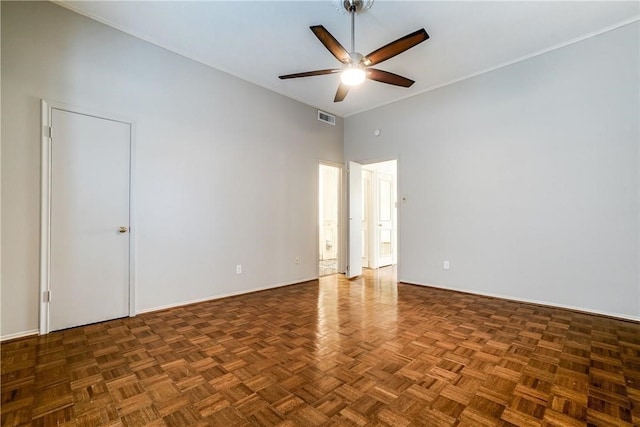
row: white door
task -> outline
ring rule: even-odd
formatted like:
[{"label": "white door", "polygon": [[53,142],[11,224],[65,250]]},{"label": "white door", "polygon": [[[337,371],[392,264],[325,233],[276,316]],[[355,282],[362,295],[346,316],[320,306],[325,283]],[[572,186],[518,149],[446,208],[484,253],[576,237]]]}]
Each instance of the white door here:
[{"label": "white door", "polygon": [[51,112],[51,199],[50,211],[49,330],[57,330],[127,316],[129,311],[129,228],[130,154],[130,124],[53,108]]},{"label": "white door", "polygon": [[393,186],[393,179],[392,175],[377,171],[376,175],[378,196],[376,206],[377,210],[376,214],[377,226],[377,266],[382,267],[393,264],[392,250],[393,252],[393,242],[392,238],[393,228],[393,220],[395,205]]},{"label": "white door", "polygon": [[347,278],[359,277],[362,273],[362,257],[363,253],[362,240],[362,222],[363,218],[362,205],[362,165],[358,163],[350,161],[349,164],[349,242],[348,265],[346,274]]},{"label": "white door", "polygon": [[363,216],[362,225],[362,246],[363,250],[362,259],[362,265],[365,269],[371,267],[369,246],[370,236],[369,237],[371,227],[369,226],[371,214],[371,207],[370,209],[371,201],[370,193],[371,183],[371,171],[364,169],[362,171],[362,212]]}]

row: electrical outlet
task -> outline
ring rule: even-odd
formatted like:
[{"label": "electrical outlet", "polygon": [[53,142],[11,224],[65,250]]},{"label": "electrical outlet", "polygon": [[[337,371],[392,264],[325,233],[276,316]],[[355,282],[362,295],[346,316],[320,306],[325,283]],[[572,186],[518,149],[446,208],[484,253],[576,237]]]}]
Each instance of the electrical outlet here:
[{"label": "electrical outlet", "polygon": [[242,272],[242,265],[236,265],[236,274],[241,274]]},{"label": "electrical outlet", "polygon": [[443,265],[443,269],[448,270],[450,269],[450,265],[449,261],[444,261]]},{"label": "electrical outlet", "polygon": [[295,259],[295,264],[299,264],[300,263],[300,259],[301,258],[297,257]]}]

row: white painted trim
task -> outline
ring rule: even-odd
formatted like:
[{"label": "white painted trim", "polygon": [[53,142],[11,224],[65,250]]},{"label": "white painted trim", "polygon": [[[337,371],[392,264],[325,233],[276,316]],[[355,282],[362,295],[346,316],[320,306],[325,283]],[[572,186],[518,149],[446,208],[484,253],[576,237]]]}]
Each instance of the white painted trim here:
[{"label": "white painted trim", "polygon": [[130,142],[129,197],[129,287],[129,316],[134,318],[136,311],[135,309],[136,305],[136,251],[136,237],[137,233],[136,220],[136,205],[135,207],[136,196],[135,192],[136,186],[136,155],[136,142],[135,123],[132,121],[128,121],[130,128]]},{"label": "white painted trim", "polygon": [[416,281],[408,280],[400,280],[397,282],[411,285],[429,287],[439,289],[466,293],[476,295],[489,297],[516,302],[519,302],[538,305],[553,308],[566,309],[583,313],[599,315],[631,321],[640,322],[640,317],[617,313],[613,313],[605,311],[568,305],[545,301],[541,301],[533,299],[515,297],[498,294],[473,291],[465,289],[450,287],[439,286],[430,284],[423,284]]},{"label": "white painted trim", "polygon": [[0,337],[0,342],[4,342],[10,340],[26,337],[37,335],[38,335],[39,331],[38,329],[33,329],[25,331],[1,336]]},{"label": "white painted trim", "polygon": [[[427,88],[416,93],[400,97],[388,102],[384,102],[343,116],[332,112],[330,114],[345,118],[386,105],[390,104],[428,92],[450,85],[532,58],[606,33],[636,22],[640,21],[640,14],[633,17],[603,28],[541,50],[517,58],[477,72]],[[128,29],[100,16],[82,10],[69,1],[61,0],[50,0],[54,3],[67,9],[130,35],[207,66],[248,82],[275,92],[281,94],[275,86],[268,86],[240,74],[234,73],[222,67],[213,65],[199,57],[187,53],[180,49],[169,48],[157,42],[151,37]],[[283,95],[302,103],[327,112],[326,108],[310,105],[307,101],[295,96]]]},{"label": "white painted trim", "polygon": [[[394,248],[395,252],[395,263],[391,264],[396,266],[396,277],[400,277],[400,268],[399,264],[401,263],[400,248],[401,233],[400,230],[401,201],[400,182],[400,158],[399,154],[394,156],[377,158],[358,161],[356,161],[362,165],[364,170],[369,165],[391,161],[396,161],[395,185],[396,201],[397,204],[396,209],[396,216],[395,220],[396,230],[396,243]],[[372,264],[377,266],[377,258],[373,262],[369,262],[369,268],[379,268],[377,267],[371,267]],[[368,256],[370,261],[373,258],[369,252]]]},{"label": "white painted trim", "polygon": [[50,254],[49,255],[50,243],[50,201],[51,191],[50,186],[51,178],[50,173],[51,157],[50,153],[51,147],[49,133],[48,129],[51,125],[51,107],[47,101],[41,99],[41,124],[40,128],[41,140],[41,193],[40,216],[40,284],[38,296],[39,316],[39,330],[40,334],[45,334],[49,332],[49,304],[43,301],[43,296],[45,292],[49,290]]},{"label": "white painted trim", "polygon": [[318,280],[318,277],[310,277],[312,278],[300,279],[291,282],[287,282],[244,290],[236,292],[210,296],[193,300],[189,300],[171,304],[138,310],[135,314],[140,314],[154,312],[188,305],[231,297],[241,295],[288,286],[300,284],[311,281]]},{"label": "white painted trim", "polygon": [[640,15],[631,18],[604,28],[555,45],[517,58],[473,73],[465,76],[432,86],[415,93],[396,98],[392,101],[380,103],[375,105],[343,116],[345,118],[397,102],[416,96],[469,79],[533,58],[565,47],[603,34],[634,23],[640,21]]},{"label": "white painted trim", "polygon": [[[337,168],[339,172],[338,175],[338,226],[338,250],[337,269],[338,273],[345,273],[347,260],[345,256],[346,250],[345,237],[343,227],[345,222],[344,215],[345,204],[343,198],[346,191],[344,187],[345,177],[344,178],[345,165],[341,163],[323,160],[318,160],[318,172],[319,172],[319,166],[323,165]],[[316,189],[317,193],[315,209],[316,235],[316,262],[318,265],[318,277],[319,275],[319,248],[320,244],[319,237],[320,228],[319,219],[319,174],[318,175]]]},{"label": "white painted trim", "polygon": [[[288,95],[285,95],[278,91],[276,86],[270,86],[249,77],[241,73],[239,74],[219,65],[212,64],[206,60],[180,49],[168,47],[151,37],[139,32],[133,31],[110,20],[84,10],[78,7],[68,0],[51,0],[51,2],[78,14],[113,28],[126,34],[154,45],[173,53],[229,75],[236,78],[274,92],[309,106],[315,109],[321,110],[337,117],[343,117],[338,114],[331,112],[325,107],[310,104],[300,97]],[[260,0],[264,2],[270,0]]]},{"label": "white painted trim", "polygon": [[133,121],[116,115],[58,102],[49,101],[41,99],[41,185],[40,228],[40,291],[38,296],[39,302],[39,334],[49,334],[49,303],[43,300],[43,293],[50,290],[50,227],[51,205],[51,139],[48,131],[51,126],[51,111],[55,109],[128,124],[130,128],[129,209],[129,227],[134,230],[129,232],[129,317],[135,316],[135,219],[135,199],[134,195],[135,167],[135,125]]},{"label": "white painted trim", "polygon": [[401,219],[401,215],[403,207],[401,188],[401,176],[400,178],[401,164],[400,158],[399,154],[396,158],[396,205],[396,265],[395,263],[396,271],[396,281],[399,276],[400,278],[401,270],[401,235],[402,237],[401,229],[401,225],[403,221]]}]

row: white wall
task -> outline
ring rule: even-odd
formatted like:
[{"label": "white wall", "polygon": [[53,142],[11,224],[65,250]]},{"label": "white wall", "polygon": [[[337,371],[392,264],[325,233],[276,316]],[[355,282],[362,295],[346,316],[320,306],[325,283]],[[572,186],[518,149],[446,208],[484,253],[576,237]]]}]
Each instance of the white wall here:
[{"label": "white wall", "polygon": [[[399,157],[399,175],[399,205],[399,280],[571,307],[640,319],[640,122],[640,32],[638,22],[604,34],[471,79],[345,119],[345,161]],[[443,260],[450,260],[451,270],[443,270]],[[380,137],[372,135],[375,129],[381,129]]]},{"label": "white wall", "polygon": [[[202,65],[88,19],[50,3],[2,2],[2,276],[2,337],[8,337],[38,328],[38,266],[40,177],[39,103],[41,98],[129,118],[135,124],[136,164],[136,251],[137,306],[138,311],[317,277],[317,181],[318,161],[343,162],[343,131],[341,118],[335,127],[318,122],[314,109]],[[243,264],[243,275],[235,275],[235,264]],[[293,263],[296,256],[300,257],[300,264]]]}]

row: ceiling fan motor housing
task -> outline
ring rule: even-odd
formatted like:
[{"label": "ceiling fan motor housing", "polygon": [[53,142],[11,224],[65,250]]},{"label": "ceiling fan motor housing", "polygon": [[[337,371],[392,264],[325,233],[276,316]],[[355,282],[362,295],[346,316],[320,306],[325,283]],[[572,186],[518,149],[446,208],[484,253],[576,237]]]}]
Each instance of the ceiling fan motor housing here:
[{"label": "ceiling fan motor housing", "polygon": [[354,11],[356,12],[362,9],[362,1],[360,0],[344,0],[344,1],[343,5],[348,12]]},{"label": "ceiling fan motor housing", "polygon": [[347,14],[351,13],[351,6],[355,7],[355,11],[356,13],[364,11],[370,8],[373,4],[374,0],[332,0],[336,8],[340,13]]},{"label": "ceiling fan motor housing", "polygon": [[333,0],[334,2],[340,1],[344,11],[349,13],[351,20],[351,48],[349,52],[321,25],[314,25],[310,27],[312,31],[329,52],[343,65],[340,69],[328,69],[311,71],[278,76],[282,79],[286,79],[316,76],[339,73],[341,82],[334,98],[334,102],[342,102],[352,86],[358,85],[367,79],[402,87],[410,87],[415,81],[396,74],[370,67],[385,61],[413,47],[429,38],[424,28],[409,34],[390,43],[364,56],[355,50],[355,16],[357,12],[365,10],[371,6],[374,0]]},{"label": "ceiling fan motor housing", "polygon": [[363,55],[357,52],[350,52],[349,55],[351,64],[360,64],[363,58]]}]

